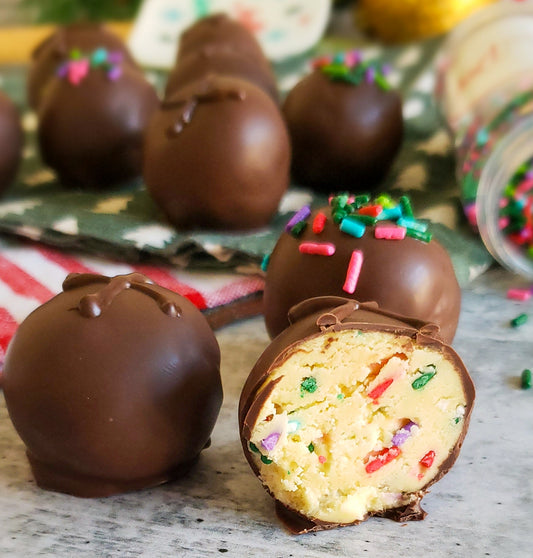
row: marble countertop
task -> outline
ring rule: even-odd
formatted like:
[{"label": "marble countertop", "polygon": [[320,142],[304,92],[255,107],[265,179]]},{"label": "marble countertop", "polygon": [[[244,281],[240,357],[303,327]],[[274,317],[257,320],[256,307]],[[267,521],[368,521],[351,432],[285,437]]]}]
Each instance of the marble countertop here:
[{"label": "marble countertop", "polygon": [[[205,557],[213,555],[283,557],[369,556],[390,557],[476,557],[523,558],[532,556],[533,536],[533,390],[520,390],[520,371],[533,365],[533,300],[523,303],[506,300],[506,289],[520,282],[501,270],[492,270],[464,290],[461,318],[454,346],[471,372],[477,388],[477,399],[469,432],[456,465],[427,495],[422,503],[429,515],[423,522],[399,523],[384,519],[371,519],[360,525],[298,537],[288,534],[276,520],[273,503],[245,462],[238,439],[236,411],[241,388],[252,365],[269,341],[260,317],[224,328],[217,334],[221,347],[225,400],[213,437],[213,445],[203,453],[197,466],[188,477],[169,485],[105,499],[87,500],[39,490],[32,479],[23,445],[12,428],[3,399],[0,395],[0,556],[104,557],[169,556]],[[522,312],[530,314],[530,322],[513,330],[508,321]]]}]

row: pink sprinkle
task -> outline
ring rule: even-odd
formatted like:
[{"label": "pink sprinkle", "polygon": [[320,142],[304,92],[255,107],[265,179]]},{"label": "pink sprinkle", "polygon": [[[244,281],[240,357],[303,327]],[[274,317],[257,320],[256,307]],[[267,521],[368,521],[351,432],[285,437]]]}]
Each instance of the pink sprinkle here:
[{"label": "pink sprinkle", "polygon": [[499,201],[499,208],[504,208],[508,205],[509,201],[507,198],[501,198]]},{"label": "pink sprinkle", "polygon": [[347,53],[346,52],[345,59],[345,64],[349,67],[353,67],[358,64],[361,60],[361,54],[358,50],[354,50]]},{"label": "pink sprinkle", "polygon": [[348,267],[345,282],[342,289],[350,294],[354,294],[360,274],[363,262],[363,252],[360,250],[353,250]]},{"label": "pink sprinkle", "polygon": [[324,464],[327,460],[325,456],[321,455],[318,457],[318,461],[322,464]]},{"label": "pink sprinkle", "polygon": [[533,295],[530,289],[511,288],[507,292],[507,298],[512,300],[525,301],[529,299]]},{"label": "pink sprinkle", "polygon": [[328,256],[335,254],[336,249],[335,245],[331,243],[326,243],[302,242],[299,246],[300,253],[305,254]]},{"label": "pink sprinkle", "polygon": [[474,202],[465,206],[464,209],[465,214],[469,222],[472,226],[477,226],[476,206]]},{"label": "pink sprinkle", "polygon": [[317,234],[321,233],[324,229],[326,221],[326,216],[323,212],[319,212],[315,217],[313,221],[312,227],[313,233]]},{"label": "pink sprinkle", "polygon": [[87,75],[89,71],[89,59],[81,59],[77,60],[70,61],[68,69],[68,81],[73,85],[78,85]]},{"label": "pink sprinkle", "polygon": [[510,221],[509,217],[501,217],[498,221],[498,223],[500,230],[505,228],[509,225]]},{"label": "pink sprinkle", "polygon": [[375,228],[375,239],[399,240],[403,240],[406,235],[406,228],[400,226],[390,225],[377,225]]}]

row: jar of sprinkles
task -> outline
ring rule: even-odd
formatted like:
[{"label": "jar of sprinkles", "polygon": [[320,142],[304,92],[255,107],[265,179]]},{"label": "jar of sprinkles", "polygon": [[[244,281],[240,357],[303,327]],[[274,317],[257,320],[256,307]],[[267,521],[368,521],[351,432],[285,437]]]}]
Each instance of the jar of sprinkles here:
[{"label": "jar of sprinkles", "polygon": [[533,279],[533,56],[533,0],[502,0],[472,16],[455,29],[444,43],[438,63],[436,96],[450,132],[454,138],[456,157],[456,170],[466,216],[471,224],[479,233],[488,250],[502,265],[515,272]]}]

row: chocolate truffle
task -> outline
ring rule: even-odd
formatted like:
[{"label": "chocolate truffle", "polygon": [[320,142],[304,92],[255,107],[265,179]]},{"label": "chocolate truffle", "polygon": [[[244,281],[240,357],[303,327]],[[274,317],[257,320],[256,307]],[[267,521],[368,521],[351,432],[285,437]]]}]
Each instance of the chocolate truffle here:
[{"label": "chocolate truffle", "polygon": [[359,192],[375,188],[387,173],[402,142],[403,132],[402,105],[400,95],[389,88],[379,70],[373,66],[361,63],[353,67],[338,63],[320,66],[295,86],[288,95],[282,108],[289,130],[293,152],[292,167],[293,178],[298,184],[326,193],[343,189]]},{"label": "chocolate truffle", "polygon": [[13,180],[18,169],[22,153],[23,139],[23,133],[19,113],[15,105],[5,94],[0,91],[0,194],[9,187]]},{"label": "chocolate truffle", "polygon": [[255,60],[262,60],[264,56],[261,46],[253,34],[242,24],[223,13],[217,13],[201,19],[184,31],[180,37],[179,47],[177,55],[177,65],[187,55],[198,51],[207,46],[214,50],[219,50],[224,48],[229,44],[233,46],[235,50]]},{"label": "chocolate truffle", "polygon": [[305,301],[292,309],[289,317],[292,325],[274,340],[259,359],[246,382],[240,399],[239,418],[241,438],[245,455],[253,470],[276,501],[278,515],[292,532],[301,533],[361,522],[370,516],[384,516],[400,521],[423,519],[426,514],[420,507],[420,501],[430,486],[442,477],[455,462],[467,430],[474,399],[474,386],[460,358],[452,349],[434,337],[435,326],[380,310],[375,303],[363,303],[340,297],[320,297]]},{"label": "chocolate truffle", "polygon": [[18,329],[8,348],[4,372],[4,392],[8,411],[16,429],[26,445],[29,462],[38,485],[43,488],[85,497],[100,497],[155,485],[175,479],[188,471],[208,443],[222,402],[219,346],[203,315],[186,298],[154,284],[140,274],[109,277],[73,274],[66,279],[61,293],[30,314]]},{"label": "chocolate truffle", "polygon": [[117,185],[139,177],[142,171],[142,152],[144,132],[150,118],[159,103],[154,88],[147,82],[142,74],[128,66],[110,61],[112,54],[99,49],[99,65],[86,58],[70,60],[62,65],[60,71],[61,77],[54,78],[50,84],[39,108],[38,140],[44,162],[57,172],[60,182],[67,187],[99,189]]},{"label": "chocolate truffle", "polygon": [[[296,231],[283,233],[276,244],[268,264],[264,296],[264,311],[266,327],[272,338],[288,326],[287,312],[294,305],[308,298],[325,295],[350,296],[361,301],[375,301],[384,309],[437,324],[440,328],[440,337],[447,342],[451,342],[457,326],[460,310],[461,293],[449,255],[436,240],[431,240],[428,232],[417,232],[413,227],[425,229],[427,224],[408,217],[401,217],[402,203],[384,210],[380,204],[368,203],[358,209],[359,199],[341,209],[336,204],[346,202],[349,196],[338,196],[332,199],[332,206],[318,210],[300,221]],[[406,237],[402,239],[377,238],[389,231]],[[321,214],[323,228],[317,228],[314,221]],[[370,214],[379,212],[378,219]],[[397,222],[391,221],[395,214]],[[303,232],[295,235],[304,226]],[[353,271],[349,279],[349,268]]]},{"label": "chocolate truffle", "polygon": [[182,57],[169,76],[164,97],[168,97],[188,83],[205,77],[211,74],[219,74],[241,78],[254,84],[267,93],[274,101],[278,102],[278,93],[275,77],[266,60],[256,60],[229,45],[218,48],[209,45],[203,47],[199,50]]},{"label": "chocolate truffle", "polygon": [[68,59],[73,50],[83,53],[91,52],[99,48],[104,48],[122,56],[125,63],[133,68],[138,68],[122,40],[102,24],[88,23],[77,23],[59,28],[36,47],[32,54],[32,59],[28,74],[27,89],[28,104],[36,110],[39,105],[44,91],[49,81],[55,74],[61,63]]},{"label": "chocolate truffle", "polygon": [[274,214],[281,198],[288,185],[290,157],[289,138],[279,110],[270,97],[256,86],[244,80],[227,76],[213,75],[189,84],[164,101],[151,120],[147,131],[144,156],[144,177],[149,192],[173,225],[180,229],[200,228],[219,229],[249,229],[266,225]]}]

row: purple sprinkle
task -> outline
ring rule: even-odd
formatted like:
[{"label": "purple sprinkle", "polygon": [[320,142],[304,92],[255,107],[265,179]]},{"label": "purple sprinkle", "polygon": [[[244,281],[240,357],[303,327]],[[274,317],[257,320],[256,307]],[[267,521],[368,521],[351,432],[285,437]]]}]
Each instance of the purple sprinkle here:
[{"label": "purple sprinkle", "polygon": [[115,81],[122,75],[122,70],[120,66],[113,66],[108,70],[107,75],[110,80]]},{"label": "purple sprinkle", "polygon": [[405,443],[408,438],[409,438],[411,434],[411,429],[415,426],[419,426],[415,422],[409,421],[408,423],[396,432],[392,439],[392,445],[398,447]]},{"label": "purple sprinkle", "polygon": [[56,76],[60,78],[64,78],[67,76],[69,69],[69,63],[67,62],[62,64],[57,68],[56,72]]},{"label": "purple sprinkle", "polygon": [[111,64],[119,64],[123,62],[124,57],[122,52],[118,51],[111,51],[107,53],[107,61]]},{"label": "purple sprinkle", "polygon": [[285,227],[285,232],[289,232],[297,223],[306,219],[310,216],[311,212],[310,206],[303,206],[288,222]]},{"label": "purple sprinkle", "polygon": [[375,79],[375,69],[371,67],[369,67],[365,72],[365,81],[368,83],[373,83]]},{"label": "purple sprinkle", "polygon": [[263,448],[269,452],[273,450],[278,441],[280,437],[280,433],[276,432],[274,432],[269,435],[261,441],[261,444]]},{"label": "purple sprinkle", "polygon": [[389,75],[392,70],[392,66],[389,64],[384,64],[381,70],[383,75],[385,76]]}]

